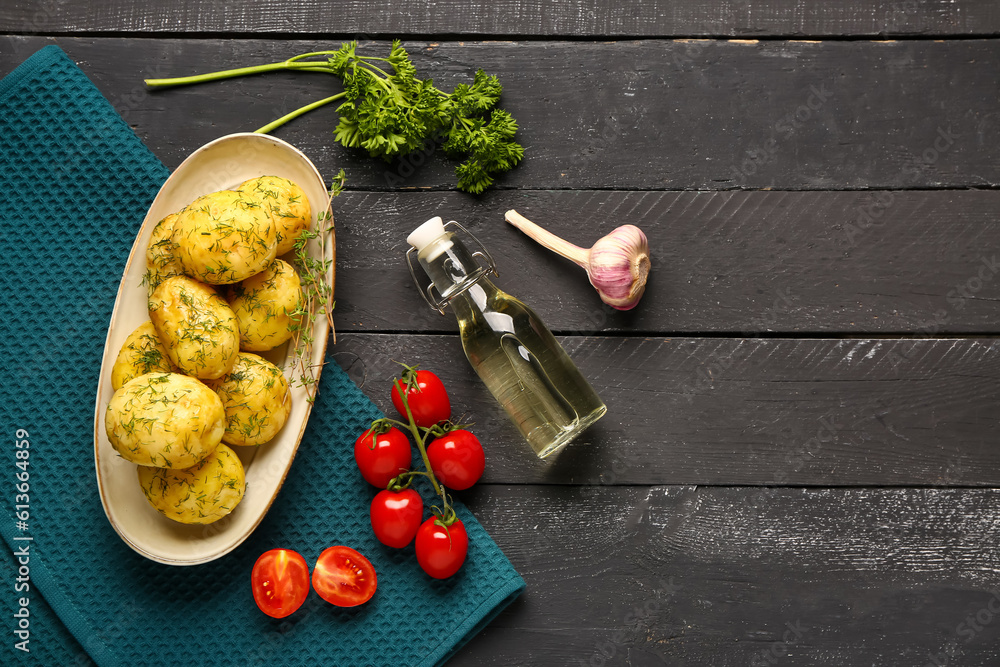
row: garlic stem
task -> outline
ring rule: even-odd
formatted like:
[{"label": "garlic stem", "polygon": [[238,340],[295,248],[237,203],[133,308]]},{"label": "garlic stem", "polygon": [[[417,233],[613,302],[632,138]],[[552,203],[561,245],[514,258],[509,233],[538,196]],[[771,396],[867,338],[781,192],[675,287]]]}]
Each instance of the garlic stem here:
[{"label": "garlic stem", "polygon": [[590,256],[590,250],[579,247],[551,233],[518,213],[513,209],[506,212],[505,219],[544,247],[570,260],[584,268],[588,268]]}]

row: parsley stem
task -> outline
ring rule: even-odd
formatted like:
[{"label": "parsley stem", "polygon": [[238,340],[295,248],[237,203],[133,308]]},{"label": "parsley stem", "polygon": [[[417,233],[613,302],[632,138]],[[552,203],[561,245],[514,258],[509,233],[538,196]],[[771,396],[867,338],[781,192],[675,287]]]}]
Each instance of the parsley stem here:
[{"label": "parsley stem", "polygon": [[[385,79],[389,79],[391,75],[390,75],[385,71],[377,66],[365,61],[366,62],[361,63],[368,69],[370,74],[373,73],[372,70],[381,74]],[[378,79],[377,75],[375,78]]]},{"label": "parsley stem", "polygon": [[315,56],[331,56],[335,55],[338,51],[320,51],[316,52],[313,52],[301,54],[292,57],[288,59],[284,62],[295,62],[307,58]]},{"label": "parsley stem", "polygon": [[255,133],[260,133],[265,134],[270,132],[284,124],[312,110],[346,96],[346,92],[342,92],[335,95],[319,100],[289,113],[279,118],[256,130]]},{"label": "parsley stem", "polygon": [[145,84],[150,87],[157,88],[198,83],[238,77],[248,75],[283,70],[330,71],[321,67],[328,65],[325,61],[300,62],[291,60],[275,63],[220,71],[192,76],[160,79],[145,79]]},{"label": "parsley stem", "polygon": [[[384,70],[370,63],[373,60],[391,63],[390,59],[386,58],[371,56],[356,56],[357,60],[369,70],[375,70],[383,75],[387,79],[391,79],[391,75]],[[434,86],[430,86],[430,89],[445,98],[451,98],[450,94]],[[378,81],[378,76],[374,78]]]}]

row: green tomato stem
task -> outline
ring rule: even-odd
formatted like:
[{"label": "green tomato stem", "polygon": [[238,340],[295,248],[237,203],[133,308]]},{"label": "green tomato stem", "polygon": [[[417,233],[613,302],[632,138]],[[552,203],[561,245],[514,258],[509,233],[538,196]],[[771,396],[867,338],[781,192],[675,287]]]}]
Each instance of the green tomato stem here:
[{"label": "green tomato stem", "polygon": [[410,487],[413,479],[417,476],[431,477],[429,473],[422,471],[407,471],[400,474],[390,480],[387,486],[388,490],[398,493]]},{"label": "green tomato stem", "polygon": [[394,385],[399,393],[399,395],[405,409],[409,424],[409,429],[413,436],[422,459],[429,478],[436,494],[440,496],[446,508],[450,507],[443,489],[439,484],[434,475],[432,469],[423,439],[414,419],[406,396],[406,387],[398,380],[394,380]]},{"label": "green tomato stem", "polygon": [[270,132],[295,118],[315,109],[346,96],[346,92],[342,92],[337,94],[309,104],[287,114],[256,130],[255,133],[260,133],[265,134]]},{"label": "green tomato stem", "polygon": [[390,424],[402,430],[409,430],[410,425],[391,418],[385,417],[378,420]]}]

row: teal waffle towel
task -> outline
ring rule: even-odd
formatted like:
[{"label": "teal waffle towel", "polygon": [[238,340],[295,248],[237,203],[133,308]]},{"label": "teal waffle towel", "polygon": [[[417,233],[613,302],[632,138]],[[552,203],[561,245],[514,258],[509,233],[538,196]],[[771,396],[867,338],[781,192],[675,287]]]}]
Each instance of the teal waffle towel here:
[{"label": "teal waffle towel", "polygon": [[[469,558],[458,575],[442,583],[430,579],[417,567],[411,546],[399,552],[377,543],[368,524],[367,509],[373,493],[353,467],[353,436],[381,414],[334,361],[326,366],[310,423],[283,489],[262,524],[244,545],[217,561],[193,567],[172,567],[143,559],[120,540],[105,518],[97,491],[93,457],[93,411],[104,340],[123,266],[147,208],[168,173],[73,62],[56,46],[45,46],[0,82],[0,224],[4,261],[0,322],[4,350],[2,392],[5,428],[0,491],[5,509],[0,525],[7,548],[2,596],[4,665],[152,665],[439,665],[522,591],[524,582],[467,508],[457,508],[470,536]],[[371,602],[354,610],[338,610],[311,593],[302,609],[286,619],[274,620],[258,612],[248,584],[254,560],[266,549],[282,547],[298,550],[312,566],[322,549],[333,544],[349,544],[369,557],[378,572],[379,588]]]}]

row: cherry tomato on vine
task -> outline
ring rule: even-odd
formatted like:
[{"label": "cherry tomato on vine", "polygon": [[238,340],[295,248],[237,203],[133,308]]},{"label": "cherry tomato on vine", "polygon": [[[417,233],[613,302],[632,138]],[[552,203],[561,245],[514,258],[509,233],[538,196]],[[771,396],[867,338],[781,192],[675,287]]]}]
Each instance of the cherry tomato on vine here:
[{"label": "cherry tomato on vine", "polygon": [[275,618],[283,618],[295,612],[306,600],[309,590],[310,575],[306,561],[299,553],[288,549],[273,549],[263,553],[254,564],[251,575],[251,583],[254,600],[263,613]]},{"label": "cherry tomato on vine", "polygon": [[412,449],[409,441],[404,433],[395,427],[390,427],[387,432],[373,436],[372,429],[368,429],[356,441],[354,447],[355,460],[364,479],[376,487],[385,488],[391,479],[410,468],[412,461]]},{"label": "cherry tomato on vine", "polygon": [[371,524],[375,535],[379,541],[388,546],[396,548],[402,548],[408,545],[415,537],[423,516],[423,502],[418,492],[412,489],[405,489],[398,492],[387,490],[380,491],[372,501],[370,509]]},{"label": "cherry tomato on vine", "polygon": [[472,432],[462,429],[456,429],[432,441],[427,447],[427,453],[434,475],[441,484],[453,490],[464,490],[475,484],[482,476],[485,466],[485,456],[481,443]]},{"label": "cherry tomato on vine", "polygon": [[353,607],[367,602],[375,593],[377,586],[376,572],[370,561],[357,551],[345,546],[334,546],[326,549],[320,554],[312,574],[312,585],[320,597],[330,603],[340,607]]},{"label": "cherry tomato on vine", "polygon": [[441,380],[431,371],[407,368],[403,375],[403,379],[394,381],[391,393],[392,404],[405,420],[407,415],[400,393],[404,389],[407,402],[416,424],[425,428],[451,418],[451,407],[449,397]]},{"label": "cherry tomato on vine", "polygon": [[468,537],[462,521],[456,519],[450,526],[446,527],[436,524],[437,517],[430,517],[420,527],[416,535],[415,549],[418,565],[430,576],[437,579],[445,579],[455,574],[461,567],[465,560],[468,550]]}]

